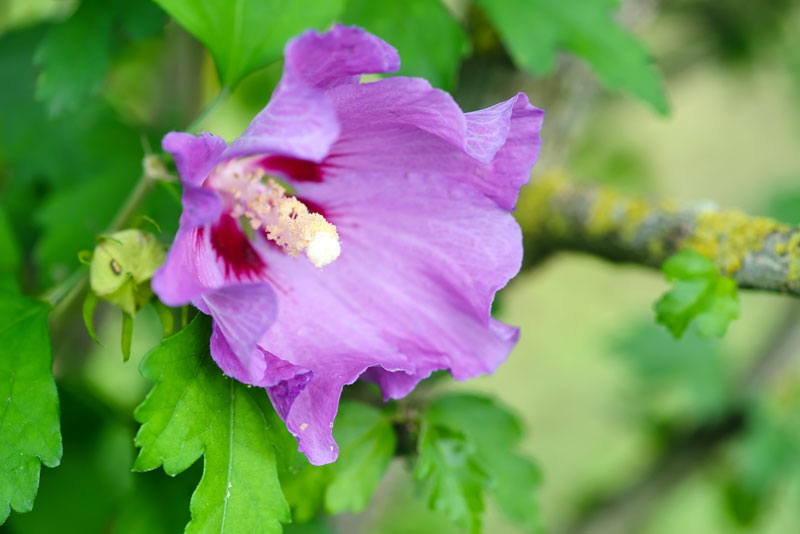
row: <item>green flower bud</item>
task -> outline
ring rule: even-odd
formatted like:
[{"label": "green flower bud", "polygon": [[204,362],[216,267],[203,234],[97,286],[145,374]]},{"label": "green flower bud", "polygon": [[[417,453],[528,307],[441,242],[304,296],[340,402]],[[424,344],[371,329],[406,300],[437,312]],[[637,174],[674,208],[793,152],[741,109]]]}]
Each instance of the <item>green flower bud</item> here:
[{"label": "green flower bud", "polygon": [[103,236],[95,249],[90,265],[90,285],[95,294],[119,307],[131,316],[146,303],[152,295],[149,282],[154,272],[164,261],[165,253],[163,248],[153,235],[137,230],[130,229]]}]

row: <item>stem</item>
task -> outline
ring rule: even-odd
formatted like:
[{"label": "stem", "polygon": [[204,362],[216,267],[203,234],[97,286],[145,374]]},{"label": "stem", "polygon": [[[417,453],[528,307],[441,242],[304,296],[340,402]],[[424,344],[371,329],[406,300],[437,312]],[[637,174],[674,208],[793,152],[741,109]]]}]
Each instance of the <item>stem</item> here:
[{"label": "stem", "polygon": [[[65,313],[84,292],[88,284],[88,274],[83,266],[63,283],[47,294],[47,299],[54,308],[52,313],[51,320],[56,321]],[[104,233],[113,233],[125,227],[130,221],[156,182],[153,177],[143,173],[136,185]]]},{"label": "stem", "polygon": [[196,133],[204,122],[227,98],[230,94],[230,89],[227,87],[223,87],[214,99],[209,105],[205,107],[186,129],[187,132],[192,133]]},{"label": "stem", "polygon": [[[51,322],[58,322],[65,313],[84,292],[88,284],[88,273],[82,267],[62,283],[51,290],[45,293],[45,298],[54,308],[51,314]],[[120,230],[127,226],[155,184],[157,179],[164,176],[149,175],[146,168],[136,185],[107,228],[104,233],[112,233]],[[223,87],[213,101],[203,110],[187,128],[188,132],[195,132],[204,121],[230,94],[229,88]]]}]

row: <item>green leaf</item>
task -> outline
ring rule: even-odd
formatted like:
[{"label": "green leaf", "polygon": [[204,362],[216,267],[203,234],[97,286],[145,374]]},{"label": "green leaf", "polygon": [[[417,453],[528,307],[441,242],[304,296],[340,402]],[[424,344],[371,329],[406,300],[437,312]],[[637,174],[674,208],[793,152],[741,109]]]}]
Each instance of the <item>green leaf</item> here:
[{"label": "green leaf", "polygon": [[46,304],[12,293],[0,293],[0,400],[0,463],[0,524],[8,517],[11,508],[19,512],[26,512],[32,509],[39,482],[40,462],[49,467],[58,466],[62,453],[58,398],[52,371],[52,360],[47,322],[48,308]]},{"label": "green leaf", "polygon": [[537,74],[546,74],[554,69],[557,52],[566,49],[586,60],[603,83],[612,90],[626,90],[649,104],[663,115],[669,111],[659,72],[653,64],[645,46],[632,35],[615,23],[613,17],[618,5],[617,0],[477,0],[499,32],[513,60],[519,67]]},{"label": "green leaf", "polygon": [[334,436],[340,448],[339,460],[329,466],[331,481],[325,492],[325,508],[328,513],[335,514],[347,511],[359,512],[365,509],[370,499],[394,454],[396,443],[395,432],[386,414],[362,403],[352,402],[342,402],[339,408],[334,429]]},{"label": "green leaf", "polygon": [[343,0],[204,0],[200,2],[193,0],[154,0],[182,26],[201,41],[210,51],[218,68],[221,84],[225,87],[232,88],[248,74],[280,58],[284,46],[290,38],[310,27],[321,29],[329,25],[342,10]]},{"label": "green leaf", "polygon": [[522,435],[521,425],[513,414],[491,398],[465,394],[454,394],[438,398],[430,406],[424,416],[425,424],[443,428],[464,438],[467,445],[473,449],[473,459],[487,475],[489,483],[487,488],[494,496],[504,514],[510,519],[536,532],[542,529],[536,498],[536,492],[541,480],[541,474],[534,464],[514,451]]},{"label": "green leaf", "polygon": [[[132,460],[132,432],[128,424],[111,416],[113,409],[98,410],[97,398],[86,394],[84,385],[66,379],[60,383],[59,395],[65,454],[58,469],[43,470],[34,509],[31,513],[11,515],[6,526],[8,532],[15,534],[39,534],[48,533],[71,534],[118,533],[109,529],[109,524],[133,480],[129,467]],[[139,531],[149,534],[162,534],[157,531]]]},{"label": "green leaf", "polygon": [[636,400],[625,404],[629,409],[645,416],[658,426],[661,421],[669,422],[692,420],[697,422],[721,416],[729,402],[731,382],[718,340],[703,338],[691,329],[678,339],[665,329],[649,320],[641,320],[627,326],[611,340],[611,351],[624,362],[635,379],[630,385]]},{"label": "green leaf", "polygon": [[[113,56],[123,42],[118,33],[124,33],[128,39],[137,40],[149,37],[157,33],[163,24],[163,14],[149,2],[124,0],[83,0],[74,14],[63,23],[54,25],[46,35],[37,51],[35,59],[41,70],[36,89],[36,97],[47,104],[50,114],[54,116],[78,110],[86,100],[100,91]],[[118,25],[122,32],[118,32]]]},{"label": "green leaf", "polygon": [[333,432],[340,449],[338,461],[324,466],[311,466],[304,457],[298,453],[295,439],[287,432],[288,440],[283,447],[282,461],[287,467],[282,473],[281,479],[287,499],[291,507],[294,521],[302,523],[309,521],[318,515],[323,503],[327,513],[359,512],[364,510],[394,455],[396,443],[396,436],[388,413],[362,403],[351,401],[345,401],[340,404]]},{"label": "green leaf", "polygon": [[342,16],[342,21],[348,24],[356,24],[377,35],[396,47],[402,59],[401,74],[426,78],[435,86],[446,89],[453,88],[461,59],[470,51],[469,41],[464,31],[439,0],[408,0],[401,2],[377,2],[373,0],[349,0]]},{"label": "green leaf", "polygon": [[142,425],[135,439],[140,451],[133,469],[146,471],[162,466],[167,474],[174,475],[186,469],[204,454],[204,473],[190,504],[192,519],[186,529],[186,533],[281,533],[281,524],[289,521],[289,509],[281,491],[273,445],[276,429],[283,426],[272,409],[263,388],[250,388],[224,376],[210,356],[209,345],[211,319],[199,313],[186,328],[165,340],[145,357],[141,365],[141,373],[156,384],[133,415]]},{"label": "green leaf", "polygon": [[48,32],[36,54],[36,62],[42,69],[36,89],[36,98],[47,102],[51,115],[58,115],[65,111],[75,111],[87,97],[99,91],[111,58],[111,45],[113,14],[106,0],[84,0],[73,16],[64,23],[56,25]]},{"label": "green leaf", "polygon": [[474,532],[481,532],[481,518],[484,508],[483,490],[489,483],[489,478],[479,462],[475,448],[464,436],[443,426],[423,424],[419,440],[419,455],[413,475],[421,482],[430,507],[435,510],[445,513],[453,522]]},{"label": "green leaf", "polygon": [[690,250],[685,250],[669,258],[662,267],[666,277],[674,286],[655,303],[656,320],[668,328],[676,338],[681,337],[689,324],[693,322],[699,333],[706,337],[722,337],[731,321],[738,317],[739,305],[736,282],[732,279],[721,275],[713,262],[698,252]]}]

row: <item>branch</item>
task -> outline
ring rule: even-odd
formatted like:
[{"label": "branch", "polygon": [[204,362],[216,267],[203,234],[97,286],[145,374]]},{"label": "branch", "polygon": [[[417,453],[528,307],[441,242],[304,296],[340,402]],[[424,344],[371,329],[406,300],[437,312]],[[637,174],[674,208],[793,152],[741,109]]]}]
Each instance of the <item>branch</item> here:
[{"label": "branch", "polygon": [[800,229],[767,218],[753,217],[740,211],[720,209],[709,203],[683,207],[669,200],[652,200],[620,194],[609,188],[572,183],[559,173],[550,173],[537,179],[523,191],[517,211],[517,216],[525,234],[526,266],[532,265],[554,252],[565,250],[585,252],[613,261],[658,267],[669,257],[682,249],[692,249],[703,254],[715,262],[722,274],[733,277],[740,287],[790,294],[800,296]]}]

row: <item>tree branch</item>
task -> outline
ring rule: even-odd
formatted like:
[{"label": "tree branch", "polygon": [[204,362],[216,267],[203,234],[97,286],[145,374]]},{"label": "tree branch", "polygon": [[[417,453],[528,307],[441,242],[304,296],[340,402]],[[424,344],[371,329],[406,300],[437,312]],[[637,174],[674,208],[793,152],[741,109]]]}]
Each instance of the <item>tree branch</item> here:
[{"label": "tree branch", "polygon": [[740,287],[790,294],[800,296],[800,229],[766,218],[750,216],[740,211],[720,209],[710,203],[682,207],[670,200],[652,200],[620,194],[609,188],[577,184],[569,181],[560,173],[550,173],[540,177],[524,190],[516,213],[525,233],[526,266],[532,265],[554,252],[565,250],[585,252],[613,261],[658,267],[669,257],[682,249],[693,249],[712,259],[723,274],[733,277]]}]

